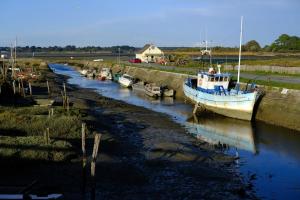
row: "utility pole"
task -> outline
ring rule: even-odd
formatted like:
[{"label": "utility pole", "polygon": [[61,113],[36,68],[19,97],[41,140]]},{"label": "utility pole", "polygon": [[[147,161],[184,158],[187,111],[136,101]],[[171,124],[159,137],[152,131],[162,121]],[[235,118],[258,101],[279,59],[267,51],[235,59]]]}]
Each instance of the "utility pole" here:
[{"label": "utility pole", "polygon": [[119,52],[118,57],[118,63],[120,67],[120,46],[118,49],[118,54]]}]

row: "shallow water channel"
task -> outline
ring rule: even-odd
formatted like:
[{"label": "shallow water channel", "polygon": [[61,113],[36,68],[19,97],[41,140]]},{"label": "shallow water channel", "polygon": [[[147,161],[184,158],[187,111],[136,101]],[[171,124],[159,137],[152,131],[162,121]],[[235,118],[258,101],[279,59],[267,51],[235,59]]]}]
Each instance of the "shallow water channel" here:
[{"label": "shallow water channel", "polygon": [[253,123],[217,116],[208,116],[204,118],[196,118],[192,117],[193,106],[189,104],[185,104],[183,101],[174,99],[154,99],[126,88],[122,88],[119,84],[111,81],[105,81],[91,80],[81,76],[80,74],[69,66],[57,64],[51,64],[50,66],[56,73],[66,75],[70,77],[68,82],[79,86],[83,88],[93,89],[100,94],[104,96],[123,101],[127,103],[145,107],[152,110],[168,114],[176,123],[180,123],[191,134],[199,138],[217,146],[216,150],[235,156],[240,157],[236,162],[236,170],[242,173],[246,180],[251,182],[258,197],[265,199],[300,199],[300,132],[294,131],[257,122]]}]

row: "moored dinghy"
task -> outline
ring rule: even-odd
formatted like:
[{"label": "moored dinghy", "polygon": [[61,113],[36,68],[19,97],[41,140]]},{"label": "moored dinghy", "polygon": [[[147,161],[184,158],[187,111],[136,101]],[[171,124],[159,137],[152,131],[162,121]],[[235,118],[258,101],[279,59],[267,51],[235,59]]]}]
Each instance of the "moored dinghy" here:
[{"label": "moored dinghy", "polygon": [[134,91],[145,92],[145,83],[143,81],[139,81],[139,82],[133,84],[132,87],[132,88]]},{"label": "moored dinghy", "polygon": [[127,87],[131,87],[133,83],[134,78],[131,76],[127,74],[123,74],[119,79],[118,81],[122,86]]},{"label": "moored dinghy", "polygon": [[148,83],[150,84],[146,84],[145,87],[145,92],[148,96],[155,97],[160,97],[161,95],[161,89],[158,85],[157,87],[154,83]]},{"label": "moored dinghy", "polygon": [[99,79],[102,80],[111,80],[112,78],[112,74],[110,69],[108,68],[102,68],[99,75]]},{"label": "moored dinghy", "polygon": [[162,86],[162,96],[165,97],[174,97],[175,93],[176,92],[172,89],[168,88],[168,86]]}]

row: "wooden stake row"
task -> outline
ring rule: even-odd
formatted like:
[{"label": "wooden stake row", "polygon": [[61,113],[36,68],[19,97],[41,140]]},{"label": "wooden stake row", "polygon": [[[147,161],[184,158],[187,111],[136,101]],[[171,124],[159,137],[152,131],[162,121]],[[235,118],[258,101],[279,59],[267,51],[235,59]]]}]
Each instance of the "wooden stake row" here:
[{"label": "wooden stake row", "polygon": [[[102,134],[95,133],[95,136],[93,150],[91,164],[91,192],[90,196],[92,200],[95,200],[96,194],[96,181],[95,177],[96,169],[96,164],[99,146]],[[87,167],[86,169],[87,162],[86,147],[86,141],[85,143],[86,137],[86,130],[87,132],[86,124],[84,123],[82,123],[82,174],[83,178],[82,187],[82,193],[84,196],[85,191]]]}]

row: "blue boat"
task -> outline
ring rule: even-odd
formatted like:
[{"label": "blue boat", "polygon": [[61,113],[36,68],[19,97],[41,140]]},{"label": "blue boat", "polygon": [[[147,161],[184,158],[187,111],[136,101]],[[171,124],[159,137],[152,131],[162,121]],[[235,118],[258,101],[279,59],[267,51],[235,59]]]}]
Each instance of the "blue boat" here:
[{"label": "blue boat", "polygon": [[246,84],[245,89],[241,90],[239,81],[240,71],[241,50],[242,30],[242,19],[241,22],[240,49],[239,55],[238,76],[237,83],[234,89],[229,89],[229,83],[231,78],[231,74],[227,73],[221,73],[220,68],[222,67],[218,64],[218,71],[217,73],[211,66],[207,72],[202,71],[198,73],[197,78],[190,78],[186,79],[183,85],[184,95],[189,99],[196,103],[196,106],[200,106],[206,109],[222,115],[234,118],[246,120],[252,120],[254,106],[259,96],[259,94],[255,85],[256,84],[251,84],[250,89]]},{"label": "blue boat", "polygon": [[186,97],[192,101],[198,105],[196,106],[201,106],[210,111],[226,116],[250,121],[252,118],[254,105],[259,95],[255,85],[251,84],[250,88],[246,86],[247,89],[243,90],[239,90],[239,84],[233,89],[229,90],[228,88],[231,75],[227,73],[215,73],[211,70],[210,72],[199,72],[197,78],[189,78],[185,80],[183,87],[184,93]]}]

